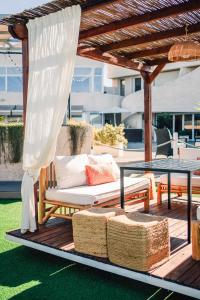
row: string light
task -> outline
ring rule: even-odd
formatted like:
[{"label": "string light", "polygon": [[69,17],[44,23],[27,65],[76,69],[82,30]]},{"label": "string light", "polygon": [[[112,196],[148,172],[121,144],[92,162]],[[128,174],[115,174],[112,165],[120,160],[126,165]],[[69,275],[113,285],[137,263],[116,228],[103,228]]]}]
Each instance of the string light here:
[{"label": "string light", "polygon": [[22,72],[22,70],[17,64],[11,56],[11,55],[9,52],[7,53],[9,58],[11,62],[12,64],[13,62],[13,65],[17,68],[17,72],[18,70],[21,74]]}]

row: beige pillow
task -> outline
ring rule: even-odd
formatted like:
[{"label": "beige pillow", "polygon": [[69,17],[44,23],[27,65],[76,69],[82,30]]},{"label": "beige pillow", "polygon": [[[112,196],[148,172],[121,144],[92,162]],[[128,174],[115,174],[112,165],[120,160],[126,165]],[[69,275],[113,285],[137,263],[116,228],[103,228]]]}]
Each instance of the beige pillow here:
[{"label": "beige pillow", "polygon": [[87,155],[85,154],[80,154],[82,155],[66,156],[56,156],[54,160],[56,177],[57,181],[57,187],[60,188],[69,188],[84,185],[86,185],[86,179],[85,166],[89,164],[89,160]]}]

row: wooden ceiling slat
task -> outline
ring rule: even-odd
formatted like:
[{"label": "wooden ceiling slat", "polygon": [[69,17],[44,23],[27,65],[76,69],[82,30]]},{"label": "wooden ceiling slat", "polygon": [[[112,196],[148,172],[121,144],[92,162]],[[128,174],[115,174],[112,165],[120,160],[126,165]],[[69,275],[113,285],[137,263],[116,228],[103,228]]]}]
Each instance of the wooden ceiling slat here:
[{"label": "wooden ceiling slat", "polygon": [[135,15],[126,19],[121,19],[123,20],[113,22],[102,26],[93,28],[80,32],[79,41],[89,38],[103,34],[112,32],[123,28],[132,27],[144,24],[153,22],[160,19],[168,17],[173,16],[187,12],[194,11],[200,9],[200,1],[194,0],[190,0],[189,2],[178,4],[160,9],[155,11],[150,12],[140,15],[137,16]]},{"label": "wooden ceiling slat", "polygon": [[[54,0],[54,1],[9,17],[4,18],[0,23],[11,25],[9,32],[18,39],[25,39],[29,36],[25,24],[28,20],[55,12],[72,5],[80,3],[82,10],[81,26],[80,39],[80,47],[78,49],[78,53],[83,56],[133,69],[143,68],[149,71],[149,67],[143,63],[143,61],[150,65],[154,65],[163,63],[167,60],[166,56],[170,46],[174,43],[185,40],[185,23],[189,24],[188,31],[188,38],[194,40],[200,41],[200,0],[162,0],[158,1],[148,0],[143,1],[135,0]],[[84,48],[88,48],[86,52],[82,51]],[[133,61],[138,59],[141,63]],[[97,50],[91,51],[92,48]]]},{"label": "wooden ceiling slat", "polygon": [[[101,47],[102,52],[106,52],[130,47],[135,45],[139,46],[137,45],[147,44],[152,42],[159,41],[170,38],[175,37],[184,36],[185,34],[185,25],[184,27],[167,30],[146,35],[139,37],[123,40],[119,42],[117,42],[111,43]],[[196,33],[200,31],[200,23],[199,23],[188,26],[188,35],[194,33]]]}]

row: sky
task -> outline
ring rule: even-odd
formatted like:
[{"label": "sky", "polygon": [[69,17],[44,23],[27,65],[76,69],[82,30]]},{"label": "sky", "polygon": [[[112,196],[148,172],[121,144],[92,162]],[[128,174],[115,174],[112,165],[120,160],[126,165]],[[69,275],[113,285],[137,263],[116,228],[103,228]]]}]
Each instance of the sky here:
[{"label": "sky", "polygon": [[49,0],[0,0],[0,14],[11,14],[23,11],[24,9],[28,9],[42,4],[45,3],[49,2]]}]

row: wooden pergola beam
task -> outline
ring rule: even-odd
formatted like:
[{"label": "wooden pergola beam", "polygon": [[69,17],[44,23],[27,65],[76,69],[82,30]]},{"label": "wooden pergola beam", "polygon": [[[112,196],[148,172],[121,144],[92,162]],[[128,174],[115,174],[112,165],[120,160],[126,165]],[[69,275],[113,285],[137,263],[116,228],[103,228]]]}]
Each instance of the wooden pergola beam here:
[{"label": "wooden pergola beam", "polygon": [[173,44],[170,45],[158,47],[151,49],[147,49],[139,51],[136,51],[132,53],[129,53],[125,54],[126,58],[131,59],[135,59],[142,58],[148,56],[152,56],[157,55],[164,54],[168,53],[170,49]]},{"label": "wooden pergola beam", "polygon": [[[107,52],[120,49],[127,48],[133,46],[138,46],[150,43],[167,39],[182,36],[186,35],[185,34],[185,25],[184,27],[171,29],[169,30],[157,32],[143,36],[134,38],[126,39],[119,42],[116,42],[105,45],[101,47],[101,51],[103,52]],[[200,32],[200,23],[199,23],[188,26],[188,35],[195,33]]]},{"label": "wooden pergola beam", "polygon": [[27,39],[28,39],[28,30],[25,24],[14,24],[16,25],[12,25],[8,26],[8,30],[12,37],[13,37],[20,40]]},{"label": "wooden pergola beam", "polygon": [[143,25],[141,24],[150,23],[160,19],[178,15],[187,12],[194,11],[200,9],[200,1],[194,0],[190,0],[190,1],[176,5],[171,6],[169,7],[165,7],[156,11],[149,12],[141,15],[136,16],[132,16],[126,19],[121,19],[123,20],[113,22],[96,28],[93,28],[80,32],[79,40],[81,41],[88,38],[94,37],[99,35],[113,32],[117,30],[125,28],[130,27],[134,28],[134,26]]},{"label": "wooden pergola beam", "polygon": [[163,57],[165,58],[160,58],[153,60],[149,60],[147,61],[146,59],[145,63],[150,66],[163,65],[161,64],[173,63],[173,62],[168,60],[168,57]]},{"label": "wooden pergola beam", "polygon": [[160,73],[163,69],[165,67],[166,63],[161,63],[163,64],[158,65],[150,75],[149,76],[150,82],[151,84]]},{"label": "wooden pergola beam", "polygon": [[110,55],[102,52],[98,49],[91,51],[87,51],[79,49],[77,53],[77,55],[81,56],[95,60],[101,61],[106,63],[114,65],[119,66],[130,69],[138,71],[150,72],[151,71],[151,67],[143,63],[133,62],[130,60],[121,56],[114,55]]}]

